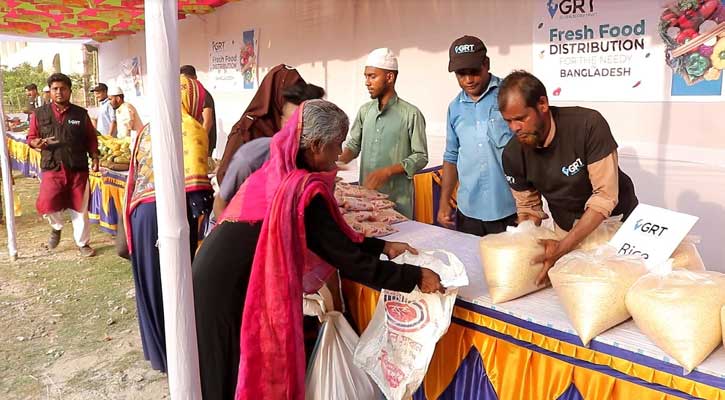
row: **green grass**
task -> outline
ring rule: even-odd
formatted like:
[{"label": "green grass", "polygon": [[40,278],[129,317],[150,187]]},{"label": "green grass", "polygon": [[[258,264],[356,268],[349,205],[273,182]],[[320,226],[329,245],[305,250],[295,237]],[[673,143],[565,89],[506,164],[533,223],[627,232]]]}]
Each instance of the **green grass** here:
[{"label": "green grass", "polygon": [[[64,230],[60,246],[54,252],[43,249],[51,228],[34,211],[34,202],[38,185],[36,180],[16,176],[15,190],[20,194],[23,215],[16,220],[18,239],[19,260],[12,263],[8,261],[6,249],[0,256],[0,327],[0,391],[0,398],[32,398],[45,397],[48,383],[43,377],[58,363],[76,357],[97,353],[112,349],[119,340],[138,330],[134,298],[127,298],[127,292],[134,287],[130,263],[116,256],[112,237],[93,226],[91,244],[99,252],[95,258],[81,258],[72,240],[72,228],[69,223]],[[112,368],[119,371],[143,360],[139,344],[137,349],[121,355]],[[89,378],[94,370],[86,368],[77,372],[66,383],[70,385],[90,386]],[[0,247],[6,245],[6,232],[4,224],[0,233]]]}]

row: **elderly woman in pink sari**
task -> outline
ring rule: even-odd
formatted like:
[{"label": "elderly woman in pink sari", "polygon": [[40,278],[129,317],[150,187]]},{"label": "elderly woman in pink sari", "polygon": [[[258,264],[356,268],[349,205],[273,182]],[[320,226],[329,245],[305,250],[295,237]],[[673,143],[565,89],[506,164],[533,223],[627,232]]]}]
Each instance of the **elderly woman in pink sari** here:
[{"label": "elderly woman in pink sari", "polygon": [[417,286],[425,292],[441,290],[439,277],[429,269],[379,260],[382,253],[392,258],[407,250],[416,251],[406,244],[362,237],[350,229],[341,216],[333,195],[335,164],[348,129],[349,119],[336,105],[323,100],[304,102],[272,141],[270,159],[243,184],[221,218],[222,223],[206,238],[192,266],[203,399],[304,399],[305,360],[302,324],[302,295],[319,289],[335,268],[345,277],[371,286],[409,292]]}]

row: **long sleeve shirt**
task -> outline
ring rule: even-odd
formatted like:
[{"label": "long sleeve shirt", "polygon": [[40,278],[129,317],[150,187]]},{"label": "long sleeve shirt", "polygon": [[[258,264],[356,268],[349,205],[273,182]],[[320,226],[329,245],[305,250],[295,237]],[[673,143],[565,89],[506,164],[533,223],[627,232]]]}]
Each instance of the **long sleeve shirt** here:
[{"label": "long sleeve shirt", "polygon": [[459,211],[466,216],[484,221],[494,221],[510,216],[516,212],[516,206],[504,174],[502,164],[502,152],[512,135],[498,108],[497,98],[500,79],[492,75],[486,90],[478,100],[474,101],[462,90],[451,103],[448,108],[446,142],[444,161],[457,166],[459,185],[456,197]]},{"label": "long sleeve shirt", "polygon": [[378,99],[362,105],[354,121],[345,146],[356,156],[360,155],[360,183],[364,184],[368,175],[377,169],[401,163],[406,174],[393,176],[378,190],[389,195],[391,200],[395,202],[397,210],[409,218],[413,218],[413,175],[428,164],[428,154],[424,115],[414,106],[394,95],[382,110],[378,110]]}]

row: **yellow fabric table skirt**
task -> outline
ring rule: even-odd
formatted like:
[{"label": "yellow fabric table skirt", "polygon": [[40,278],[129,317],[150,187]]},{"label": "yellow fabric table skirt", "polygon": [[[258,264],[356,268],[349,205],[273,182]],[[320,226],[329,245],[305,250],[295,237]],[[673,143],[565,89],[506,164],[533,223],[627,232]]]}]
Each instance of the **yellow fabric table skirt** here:
[{"label": "yellow fabric table skirt", "polygon": [[[627,399],[638,400],[664,400],[686,398],[700,398],[716,400],[725,400],[725,390],[661,371],[632,361],[571,344],[474,311],[459,301],[454,310],[451,327],[438,343],[422,386],[426,400],[438,399],[450,385],[462,362],[473,348],[477,349],[487,376],[500,400],[546,399],[558,399],[573,384],[585,400]],[[363,285],[345,280],[342,285],[348,311],[361,332],[372,318],[380,292]]]},{"label": "yellow fabric table skirt", "polygon": [[20,134],[16,134],[12,136],[10,135],[5,136],[8,149],[8,153],[12,168],[22,173],[24,176],[31,177],[39,176],[41,171],[40,162],[40,152],[29,147],[25,140],[24,135]]},{"label": "yellow fabric table skirt", "polygon": [[119,219],[123,217],[123,210],[126,182],[126,175],[123,173],[103,169],[98,172],[90,172],[89,177],[90,193],[89,218],[92,223],[97,223],[102,230],[115,235],[117,232]]}]

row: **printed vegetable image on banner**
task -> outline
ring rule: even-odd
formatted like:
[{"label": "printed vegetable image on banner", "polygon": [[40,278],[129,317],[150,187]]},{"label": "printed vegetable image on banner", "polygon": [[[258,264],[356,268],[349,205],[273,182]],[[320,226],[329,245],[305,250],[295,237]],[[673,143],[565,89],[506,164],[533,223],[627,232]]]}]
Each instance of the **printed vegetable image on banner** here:
[{"label": "printed vegetable image on banner", "polygon": [[122,89],[125,96],[132,96],[139,97],[143,95],[143,88],[141,72],[141,60],[139,56],[136,56],[131,58],[121,61],[120,66],[120,72],[116,80],[116,84]]},{"label": "printed vegetable image on banner", "polygon": [[258,30],[247,30],[242,33],[242,41],[239,60],[240,69],[243,79],[243,89],[257,89],[257,82],[258,38]]},{"label": "printed vegetable image on banner", "polygon": [[725,7],[720,0],[680,0],[668,3],[660,15],[659,24],[659,34],[667,48],[667,62],[673,71],[672,96],[695,95],[710,95],[720,96],[722,92],[722,71],[725,67]]},{"label": "printed vegetable image on banner", "polygon": [[725,8],[720,0],[536,0],[533,24],[533,72],[546,85],[551,101],[679,101],[686,95],[688,101],[723,101],[723,95],[721,70],[725,61],[725,41],[719,44],[725,31],[725,24],[721,21]]}]

